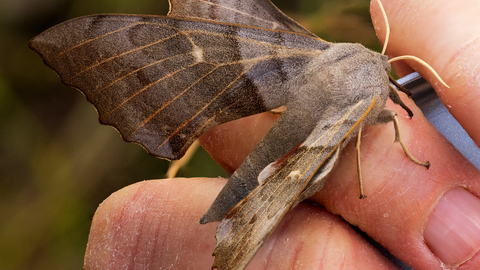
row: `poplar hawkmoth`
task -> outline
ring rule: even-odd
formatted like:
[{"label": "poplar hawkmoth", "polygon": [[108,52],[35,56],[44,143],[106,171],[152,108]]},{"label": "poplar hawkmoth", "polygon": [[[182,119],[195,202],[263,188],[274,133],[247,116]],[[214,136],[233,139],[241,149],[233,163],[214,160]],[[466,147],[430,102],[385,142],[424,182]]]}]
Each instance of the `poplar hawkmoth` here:
[{"label": "poplar hawkmoth", "polygon": [[[64,83],[79,89],[97,109],[101,123],[115,127],[126,141],[141,144],[151,155],[172,160],[181,158],[189,147],[202,133],[219,124],[286,106],[278,121],[231,177],[210,208],[200,220],[202,224],[215,221],[223,221],[217,228],[214,269],[243,269],[248,263],[287,211],[322,188],[325,178],[333,168],[343,147],[360,133],[363,125],[375,125],[394,121],[397,138],[401,143],[396,113],[384,109],[388,97],[412,115],[389,83],[390,64],[387,56],[369,50],[358,44],[334,44],[322,40],[285,15],[268,0],[232,0],[228,1],[170,0],[171,10],[166,17],[159,16],[110,14],[87,16],[71,20],[50,28],[32,40],[28,45],[42,57],[47,65],[57,72]],[[419,162],[410,155],[402,143],[405,152],[414,162],[428,167],[428,163]]]}]

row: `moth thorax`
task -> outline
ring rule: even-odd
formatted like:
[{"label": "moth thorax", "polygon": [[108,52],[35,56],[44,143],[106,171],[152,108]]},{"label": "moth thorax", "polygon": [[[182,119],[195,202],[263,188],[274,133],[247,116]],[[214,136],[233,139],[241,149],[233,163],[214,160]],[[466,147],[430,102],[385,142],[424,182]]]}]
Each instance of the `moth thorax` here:
[{"label": "moth thorax", "polygon": [[[390,65],[387,57],[376,52],[370,50],[359,44],[337,43],[332,46],[310,62],[306,69],[306,77],[310,77],[314,88],[321,92],[321,98],[323,103],[329,103],[344,107],[355,103],[362,99],[370,99],[375,96],[383,102],[387,99],[388,91]],[[309,89],[307,91],[314,91]]]}]

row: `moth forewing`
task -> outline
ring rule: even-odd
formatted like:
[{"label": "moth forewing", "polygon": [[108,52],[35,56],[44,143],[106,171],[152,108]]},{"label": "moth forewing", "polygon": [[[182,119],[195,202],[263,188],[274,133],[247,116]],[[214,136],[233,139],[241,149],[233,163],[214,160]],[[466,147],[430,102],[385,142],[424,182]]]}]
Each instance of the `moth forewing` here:
[{"label": "moth forewing", "polygon": [[337,160],[339,151],[344,141],[348,139],[375,105],[376,99],[367,100],[361,100],[350,108],[336,121],[332,123],[320,123],[302,145],[301,145],[280,164],[276,170],[268,170],[272,173],[256,188],[227,214],[217,229],[217,244],[214,251],[215,260],[213,268],[224,269],[244,269],[280,221],[287,211],[304,199],[317,191],[322,187],[324,178],[330,172]]},{"label": "moth forewing", "polygon": [[178,159],[203,132],[221,123],[274,109],[283,105],[286,98],[278,94],[299,71],[296,66],[305,64],[329,46],[326,42],[308,35],[284,31],[277,31],[189,18],[172,18],[157,16],[113,15],[93,15],[70,20],[47,30],[30,41],[29,46],[43,57],[46,64],[57,72],[65,83],[81,90],[97,109],[101,123],[114,126],[122,135],[125,140],[138,143],[145,147],[150,154],[169,159]]}]

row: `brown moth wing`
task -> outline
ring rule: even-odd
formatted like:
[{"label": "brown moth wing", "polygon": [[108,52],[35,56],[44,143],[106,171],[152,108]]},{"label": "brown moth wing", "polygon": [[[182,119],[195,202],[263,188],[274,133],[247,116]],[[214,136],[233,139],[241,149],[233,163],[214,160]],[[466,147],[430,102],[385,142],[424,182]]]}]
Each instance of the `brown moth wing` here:
[{"label": "brown moth wing", "polygon": [[218,124],[277,108],[285,103],[285,97],[278,93],[285,92],[289,81],[294,80],[303,66],[329,46],[325,41],[301,34],[205,21],[180,19],[157,16],[97,15],[74,19],[50,28],[33,39],[28,45],[42,57],[46,64],[57,72],[64,83],[81,90],[98,111],[100,123],[116,127],[126,141],[139,143],[152,155],[170,159],[178,159],[203,132]]},{"label": "brown moth wing", "polygon": [[282,12],[268,0],[220,0],[204,0],[200,1],[196,0],[170,0],[170,10],[167,16],[177,16],[181,17],[205,19],[222,22],[238,24],[269,29],[290,31],[304,34],[315,37],[315,35],[287,16]]},{"label": "brown moth wing", "polygon": [[[304,199],[303,192],[311,187],[310,183],[313,177],[317,176],[315,187],[318,191],[322,187],[326,176],[330,172],[337,160],[343,143],[355,134],[356,128],[375,105],[376,97],[369,101],[363,99],[353,106],[342,111],[341,119],[332,120],[326,123],[319,123],[307,140],[284,159],[271,165],[265,169],[270,171],[270,175],[256,188],[227,214],[225,218],[217,228],[216,238],[217,242],[214,252],[215,260],[212,269],[244,269],[286,213],[290,209]],[[277,168],[272,171],[270,167]]]}]

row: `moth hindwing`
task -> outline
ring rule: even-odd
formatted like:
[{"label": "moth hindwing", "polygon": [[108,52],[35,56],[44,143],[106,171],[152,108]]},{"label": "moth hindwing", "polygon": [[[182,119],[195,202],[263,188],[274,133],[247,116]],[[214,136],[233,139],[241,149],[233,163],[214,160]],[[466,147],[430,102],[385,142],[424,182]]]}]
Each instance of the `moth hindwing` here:
[{"label": "moth hindwing", "polygon": [[351,108],[335,122],[329,126],[317,126],[307,140],[288,155],[283,161],[272,164],[274,168],[265,180],[229,212],[218,227],[216,237],[217,243],[214,251],[215,259],[213,268],[224,269],[243,269],[252,258],[286,213],[290,209],[304,199],[320,189],[323,185],[325,178],[336,163],[342,144],[356,128],[371,110],[375,102],[375,98],[369,102],[361,100]]}]

